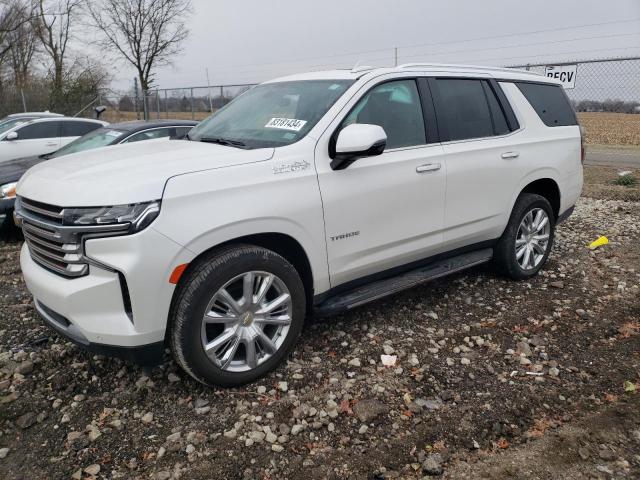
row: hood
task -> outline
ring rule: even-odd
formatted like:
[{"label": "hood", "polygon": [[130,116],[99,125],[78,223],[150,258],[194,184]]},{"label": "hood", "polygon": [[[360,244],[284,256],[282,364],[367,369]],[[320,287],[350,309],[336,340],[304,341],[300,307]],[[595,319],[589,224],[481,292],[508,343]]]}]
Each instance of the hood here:
[{"label": "hood", "polygon": [[29,157],[19,158],[0,163],[0,185],[1,185],[19,180],[26,171],[31,167],[46,160],[40,156],[33,156]]},{"label": "hood", "polygon": [[202,142],[179,140],[162,142],[142,142],[101,148],[69,155],[43,162],[30,169],[20,180],[17,190],[18,195],[41,202],[63,207],[80,207],[103,206],[143,202],[161,199],[166,182],[171,177],[188,173],[268,160],[273,156],[274,148],[247,150]]}]

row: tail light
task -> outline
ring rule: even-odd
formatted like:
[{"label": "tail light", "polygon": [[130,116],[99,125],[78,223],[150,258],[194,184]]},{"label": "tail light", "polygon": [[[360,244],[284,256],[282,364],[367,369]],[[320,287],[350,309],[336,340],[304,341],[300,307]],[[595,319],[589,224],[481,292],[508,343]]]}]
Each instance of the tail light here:
[{"label": "tail light", "polygon": [[581,162],[583,165],[586,159],[586,152],[585,141],[586,133],[584,127],[580,126],[580,130],[581,148]]}]

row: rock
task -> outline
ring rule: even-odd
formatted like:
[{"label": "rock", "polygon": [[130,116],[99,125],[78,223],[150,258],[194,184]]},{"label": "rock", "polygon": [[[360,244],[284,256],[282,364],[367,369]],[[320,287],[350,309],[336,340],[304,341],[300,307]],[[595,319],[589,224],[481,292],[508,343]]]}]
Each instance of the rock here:
[{"label": "rock", "polygon": [[36,421],[37,416],[36,414],[32,412],[28,412],[21,416],[17,419],[16,424],[22,429],[26,429],[30,427],[37,422]]},{"label": "rock", "polygon": [[81,480],[82,478],[82,469],[77,469],[71,476],[72,480]]},{"label": "rock", "polygon": [[3,447],[5,448],[0,448],[0,459],[2,459],[6,458],[9,452],[9,448]]},{"label": "rock", "polygon": [[206,406],[210,403],[209,402],[207,399],[199,398],[195,400],[194,404],[194,408],[198,409]]},{"label": "rock", "polygon": [[355,358],[348,361],[348,365],[351,366],[355,367],[359,367],[361,366],[361,362],[359,358]]},{"label": "rock", "polygon": [[423,463],[422,467],[425,474],[434,476],[437,475],[441,475],[443,472],[443,461],[442,457],[439,453],[435,453],[429,455]]},{"label": "rock", "polygon": [[387,405],[375,399],[367,399],[357,402],[353,408],[353,410],[361,422],[367,423],[379,416],[388,413],[389,409]]},{"label": "rock", "polygon": [[395,349],[390,345],[387,344],[383,345],[383,350],[385,355],[392,355],[395,351]]},{"label": "rock", "polygon": [[273,444],[272,446],[271,444],[271,450],[278,453],[283,451],[284,449],[285,448],[281,445],[277,444]]},{"label": "rock", "polygon": [[180,377],[173,373],[169,373],[167,377],[168,381],[171,383],[175,383],[180,381]]},{"label": "rock", "polygon": [[210,406],[206,406],[204,407],[196,408],[195,410],[196,414],[201,415],[203,415],[207,413],[211,410],[211,408]]},{"label": "rock", "polygon": [[529,342],[518,342],[516,346],[516,352],[517,354],[522,356],[523,355],[527,357],[532,355],[532,351],[528,343]]},{"label": "rock", "polygon": [[303,431],[305,427],[301,424],[295,424],[291,429],[291,435],[296,435]]},{"label": "rock", "polygon": [[190,444],[189,443],[185,449],[185,451],[188,455],[194,452],[195,452],[196,449],[194,445]]},{"label": "rock", "polygon": [[563,289],[564,287],[564,283],[561,281],[553,281],[555,282],[550,282],[549,285],[550,287],[558,289]]},{"label": "rock", "polygon": [[599,451],[599,457],[603,460],[607,461],[611,461],[616,460],[617,456],[615,452],[609,449],[603,449]]},{"label": "rock", "polygon": [[525,357],[521,357],[519,361],[520,365],[526,366],[531,364],[532,363],[529,359]]},{"label": "rock", "polygon": [[166,437],[166,442],[169,443],[173,443],[178,441],[181,437],[181,433],[180,432],[176,432],[172,434],[171,434]]},{"label": "rock", "polygon": [[277,388],[280,390],[284,392],[288,391],[288,383],[285,381],[280,381],[279,383],[278,381]]},{"label": "rock", "polygon": [[141,417],[141,421],[144,423],[151,423],[153,420],[153,414],[152,412],[148,412]]},{"label": "rock", "polygon": [[554,377],[558,377],[560,372],[558,368],[552,367],[553,368],[549,368],[548,372],[550,376]]},{"label": "rock", "polygon": [[85,400],[86,398],[87,397],[83,394],[78,394],[74,396],[73,399],[74,402],[81,402]]},{"label": "rock", "polygon": [[32,361],[28,360],[21,362],[15,369],[14,372],[17,373],[24,375],[28,374],[32,372],[34,368],[34,365]]},{"label": "rock", "polygon": [[471,363],[470,359],[465,357],[462,357],[460,363],[463,365],[470,365]]},{"label": "rock", "polygon": [[258,431],[253,431],[249,433],[248,437],[255,443],[262,443],[265,439],[266,435],[264,432]]},{"label": "rock", "polygon": [[416,398],[414,402],[417,405],[422,408],[425,408],[429,410],[439,410],[442,406],[442,400],[438,399],[430,399]]},{"label": "rock", "polygon": [[435,312],[431,311],[427,313],[427,316],[435,320],[438,320],[439,317],[438,316]]},{"label": "rock", "polygon": [[169,480],[171,477],[171,473],[168,471],[158,471],[155,476],[156,480]]},{"label": "rock", "polygon": [[267,389],[265,386],[259,386],[257,389],[257,393],[261,395],[264,395],[266,393]]},{"label": "rock", "polygon": [[95,476],[99,473],[101,468],[99,464],[93,464],[91,465],[90,465],[84,469],[84,472],[89,475]]},{"label": "rock", "polygon": [[360,428],[359,427],[358,433],[362,435],[368,432],[368,426],[363,424]]},{"label": "rock", "polygon": [[236,429],[232,429],[228,431],[226,431],[223,433],[224,437],[232,439],[235,439],[237,436],[237,431]]},{"label": "rock", "polygon": [[165,454],[166,453],[166,449],[164,447],[160,447],[157,452],[156,457],[158,460],[162,458]]}]

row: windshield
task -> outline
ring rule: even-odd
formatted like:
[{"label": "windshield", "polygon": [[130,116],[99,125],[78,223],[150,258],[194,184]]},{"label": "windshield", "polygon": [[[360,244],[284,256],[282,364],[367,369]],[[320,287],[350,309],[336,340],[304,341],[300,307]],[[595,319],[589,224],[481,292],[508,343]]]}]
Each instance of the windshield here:
[{"label": "windshield", "polygon": [[106,146],[111,144],[116,140],[123,136],[126,132],[122,130],[109,129],[105,128],[100,128],[81,137],[69,143],[49,156],[49,158],[54,158],[74,153]]},{"label": "windshield", "polygon": [[13,118],[11,119],[5,119],[0,121],[0,134],[4,133],[5,132],[22,123],[24,123],[32,119],[30,118]]},{"label": "windshield", "polygon": [[254,148],[277,147],[291,144],[303,138],[315,125],[335,102],[352,84],[353,80],[311,80],[281,82],[259,85],[243,94],[194,128],[189,135],[190,140],[221,143],[242,148]]}]

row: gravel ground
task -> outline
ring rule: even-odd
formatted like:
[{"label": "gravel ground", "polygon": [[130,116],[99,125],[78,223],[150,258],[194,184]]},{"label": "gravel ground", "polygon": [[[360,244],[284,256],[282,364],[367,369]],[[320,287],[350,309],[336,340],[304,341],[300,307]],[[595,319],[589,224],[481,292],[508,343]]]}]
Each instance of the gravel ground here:
[{"label": "gravel ground", "polygon": [[[149,372],[117,360],[88,355],[54,334],[38,320],[20,275],[17,243],[0,243],[0,477],[5,479],[62,478],[312,479],[417,478],[434,475],[452,478],[640,478],[640,395],[633,390],[640,382],[640,203],[582,198],[572,218],[560,226],[548,267],[530,282],[512,282],[498,277],[485,267],[420,287],[339,316],[309,323],[289,361],[263,380],[240,389],[207,389],[194,382],[170,362]],[[604,233],[611,243],[592,252],[584,246]],[[395,366],[384,366],[381,355],[395,356]]]}]

